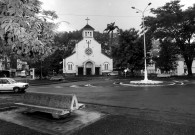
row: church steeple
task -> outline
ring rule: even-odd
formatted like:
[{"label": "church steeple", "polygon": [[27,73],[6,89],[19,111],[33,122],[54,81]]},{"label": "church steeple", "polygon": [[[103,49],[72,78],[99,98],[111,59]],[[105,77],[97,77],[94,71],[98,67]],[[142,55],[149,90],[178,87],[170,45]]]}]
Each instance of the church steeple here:
[{"label": "church steeple", "polygon": [[87,16],[87,19],[84,19],[87,21],[87,25],[82,29],[83,33],[82,31],[83,38],[93,38],[93,36],[94,28],[89,25],[88,22],[90,20]]}]

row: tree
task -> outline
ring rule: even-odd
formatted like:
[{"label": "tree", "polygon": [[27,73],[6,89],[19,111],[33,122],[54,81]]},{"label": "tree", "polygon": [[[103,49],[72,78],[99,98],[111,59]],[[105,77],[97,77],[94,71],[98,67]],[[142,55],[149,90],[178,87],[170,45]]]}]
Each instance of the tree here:
[{"label": "tree", "polygon": [[[131,71],[132,75],[133,74],[135,70],[139,70],[143,69],[144,65],[144,58],[143,43],[143,39],[142,35],[141,38],[138,33],[140,31],[138,31],[133,28],[132,28],[129,30],[121,31],[121,33],[119,39],[119,46],[114,48],[113,51],[114,65],[117,67],[121,67],[121,68],[125,67],[126,68],[128,67]],[[150,48],[149,42],[145,42],[147,43],[147,50],[151,49]]]},{"label": "tree", "polygon": [[64,47],[68,49],[72,49],[72,51],[76,43],[80,41],[82,38],[82,32],[80,31],[74,31],[72,32],[67,32],[59,33],[55,35],[54,42],[55,46],[59,48],[63,48]]},{"label": "tree", "polygon": [[99,41],[97,42],[101,44],[102,52],[107,53],[105,54],[109,55],[109,48],[108,44],[109,42],[109,38],[108,34],[104,33],[96,32],[95,30],[94,35],[94,39],[97,41]]},{"label": "tree", "polygon": [[55,51],[52,55],[48,57],[45,61],[47,64],[47,60],[51,61],[50,66],[49,65],[50,70],[48,71],[52,71],[54,70],[57,74],[61,72],[60,71],[62,68],[63,67],[62,62],[65,57],[69,56],[72,52],[72,50],[68,49],[70,50],[59,50],[59,49]]},{"label": "tree", "polygon": [[38,60],[32,63],[31,62],[31,67],[36,67],[36,74],[40,76],[41,79],[42,76],[46,76],[54,72],[58,74],[62,68],[62,63],[63,59],[71,54],[74,48],[76,43],[83,38],[82,37],[81,31],[72,31],[74,32],[69,32],[57,33],[54,37],[54,45],[55,51],[50,55],[41,60],[39,59],[41,58],[38,54],[37,57],[39,60]]},{"label": "tree", "polygon": [[178,59],[177,57],[178,49],[175,48],[175,44],[168,40],[163,40],[165,41],[161,41],[160,44],[160,48],[161,48],[158,56],[156,56],[152,59],[155,61],[156,67],[158,67],[163,73],[164,71],[167,72],[171,70],[174,70],[175,69],[177,65],[176,60]]},{"label": "tree", "polygon": [[107,28],[103,31],[106,31],[109,35],[111,32],[111,36],[110,45],[109,43],[111,53],[112,53],[113,39],[113,32],[115,29],[119,30],[118,26],[115,26],[115,22],[112,23],[108,24],[107,23]]},{"label": "tree", "polygon": [[42,78],[42,77],[50,75],[54,72],[58,74],[62,68],[62,62],[65,57],[69,56],[72,52],[72,48],[65,49],[65,48],[60,47],[56,49],[52,54],[48,56],[43,59],[41,59],[41,56],[37,56],[39,60],[37,60],[32,62],[28,61],[30,62],[30,67],[32,67],[36,68],[36,75],[39,75],[41,80]]},{"label": "tree", "polygon": [[156,39],[160,39],[162,40],[167,39],[171,39],[175,46],[175,48],[179,48],[179,50],[178,54],[182,55],[184,59],[187,66],[188,71],[188,75],[191,76],[192,74],[192,68],[191,70],[193,60],[195,56],[195,43],[193,39],[194,38],[195,30],[195,5],[194,5],[185,10],[181,10],[183,6],[179,4],[180,2],[179,0],[175,0],[167,3],[163,6],[156,9],[151,9],[151,12],[156,16],[150,16],[146,17],[145,24],[147,28],[148,32],[152,33],[152,36]]},{"label": "tree", "polygon": [[0,35],[1,39],[5,42],[0,46],[9,46],[13,52],[14,52],[19,55],[21,55],[25,57],[30,56],[43,55],[44,57],[52,52],[51,46],[53,41],[54,31],[53,33],[53,28],[55,28],[55,24],[47,21],[48,18],[52,19],[56,19],[58,17],[57,16],[54,11],[41,11],[41,5],[42,3],[38,0],[0,0]]}]

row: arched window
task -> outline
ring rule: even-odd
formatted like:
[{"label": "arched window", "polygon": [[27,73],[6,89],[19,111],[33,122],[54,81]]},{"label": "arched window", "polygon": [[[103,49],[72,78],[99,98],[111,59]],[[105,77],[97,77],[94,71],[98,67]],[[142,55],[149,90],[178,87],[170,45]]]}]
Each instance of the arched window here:
[{"label": "arched window", "polygon": [[68,70],[73,70],[73,63],[68,63]]},{"label": "arched window", "polygon": [[104,63],[104,69],[107,70],[108,70],[109,63]]}]

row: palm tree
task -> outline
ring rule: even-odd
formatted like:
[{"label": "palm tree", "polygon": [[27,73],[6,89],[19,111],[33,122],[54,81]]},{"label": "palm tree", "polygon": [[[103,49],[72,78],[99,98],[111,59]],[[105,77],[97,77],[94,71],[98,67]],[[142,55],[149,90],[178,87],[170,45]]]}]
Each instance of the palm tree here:
[{"label": "palm tree", "polygon": [[103,31],[106,31],[109,35],[111,31],[111,35],[110,46],[109,44],[110,48],[110,52],[112,53],[112,48],[113,44],[112,46],[113,42],[112,44],[113,40],[113,32],[115,29],[119,30],[118,26],[115,26],[115,22],[109,24],[107,24],[107,28]]}]

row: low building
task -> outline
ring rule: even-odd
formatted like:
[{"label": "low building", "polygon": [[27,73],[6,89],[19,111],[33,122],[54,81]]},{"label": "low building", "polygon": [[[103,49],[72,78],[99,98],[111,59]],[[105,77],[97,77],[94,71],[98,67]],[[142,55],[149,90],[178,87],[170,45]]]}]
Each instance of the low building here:
[{"label": "low building", "polygon": [[9,70],[10,68],[10,61],[9,57],[5,56],[1,58],[0,61],[0,70]]},{"label": "low building", "polygon": [[[172,75],[181,76],[181,75],[185,75],[189,74],[187,72],[187,66],[186,66],[184,58],[182,56],[178,55],[178,60],[176,61],[177,65],[176,69],[174,70],[169,71],[168,73]],[[152,43],[152,49],[150,51],[150,55],[153,57],[158,56],[160,51],[160,42],[156,40],[155,39]],[[155,68],[155,63],[151,64],[148,64],[147,67],[148,74],[152,73],[161,74],[162,74],[161,70],[156,67]],[[195,58],[192,64],[192,73],[195,73]],[[143,69],[141,72],[143,73]]]},{"label": "low building", "polygon": [[[174,74],[179,76],[183,75],[187,75],[188,74],[187,69],[187,64],[186,66],[185,62],[183,58],[179,58],[177,61],[177,65],[178,63],[176,70],[175,69]],[[195,60],[194,58],[192,65],[192,73],[195,73]]]},{"label": "low building", "polygon": [[5,54],[5,56],[2,56],[0,60],[0,77],[10,77],[11,73],[10,72],[10,61],[9,56],[8,58]]},{"label": "low building", "polygon": [[[16,76],[24,76],[24,74],[25,74],[25,77],[26,75],[29,75],[29,72],[28,71],[29,71],[29,65],[27,64],[28,63],[19,59],[17,59],[17,69],[16,69]],[[25,72],[25,73],[24,73]]]},{"label": "low building", "polygon": [[[175,69],[176,70],[171,70],[167,73],[170,74],[173,76],[178,76],[187,75],[188,73],[187,68],[187,64],[186,66],[184,58],[180,57],[179,56],[177,62],[176,60],[177,66]],[[149,64],[151,65],[147,65],[147,70],[148,74],[153,73],[159,74],[163,74],[160,69],[155,67],[155,64]],[[194,58],[192,65],[192,73],[195,74],[195,60]],[[143,73],[143,70],[140,72]]]}]

